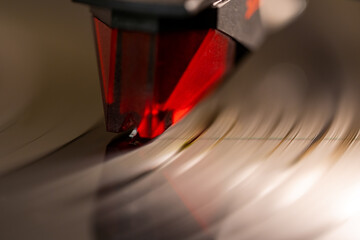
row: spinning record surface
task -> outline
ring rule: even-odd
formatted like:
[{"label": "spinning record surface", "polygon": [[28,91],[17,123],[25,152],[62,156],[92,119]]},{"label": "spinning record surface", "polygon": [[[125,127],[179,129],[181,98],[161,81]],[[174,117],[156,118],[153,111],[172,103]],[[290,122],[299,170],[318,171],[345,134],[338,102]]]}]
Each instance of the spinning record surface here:
[{"label": "spinning record surface", "polygon": [[[76,131],[76,139],[65,145],[59,144],[57,150],[48,149],[47,155],[21,155],[16,163],[6,158],[1,159],[0,196],[0,235],[2,239],[142,239],[334,239],[360,239],[359,223],[360,219],[360,165],[358,159],[360,155],[359,137],[360,121],[359,91],[360,33],[353,22],[359,22],[360,4],[354,1],[324,1],[311,2],[306,13],[295,23],[280,33],[273,35],[258,52],[246,60],[215,93],[202,102],[185,118],[162,135],[138,148],[132,148],[123,143],[126,137],[105,133],[103,123],[95,124],[101,115],[100,106],[83,120],[79,114],[79,123],[88,122],[87,129],[83,123]],[[352,17],[343,18],[343,12]],[[12,138],[21,139],[19,133]],[[0,141],[7,141],[1,134]]]}]

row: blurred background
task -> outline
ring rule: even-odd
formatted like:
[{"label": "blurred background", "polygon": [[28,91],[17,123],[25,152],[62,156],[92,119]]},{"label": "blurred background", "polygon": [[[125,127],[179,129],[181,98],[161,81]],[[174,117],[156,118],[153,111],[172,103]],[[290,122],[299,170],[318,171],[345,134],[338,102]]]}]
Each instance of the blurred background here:
[{"label": "blurred background", "polygon": [[239,65],[223,86],[205,100],[182,121],[142,148],[128,152],[112,152],[108,145],[116,135],[105,132],[90,12],[87,7],[64,0],[43,0],[31,1],[19,0],[0,2],[0,239],[253,239],[359,239],[360,202],[360,166],[357,160],[360,155],[358,136],[360,125],[359,111],[360,71],[360,2],[352,0],[325,0],[311,1],[263,0],[259,11],[269,34],[263,45]]}]

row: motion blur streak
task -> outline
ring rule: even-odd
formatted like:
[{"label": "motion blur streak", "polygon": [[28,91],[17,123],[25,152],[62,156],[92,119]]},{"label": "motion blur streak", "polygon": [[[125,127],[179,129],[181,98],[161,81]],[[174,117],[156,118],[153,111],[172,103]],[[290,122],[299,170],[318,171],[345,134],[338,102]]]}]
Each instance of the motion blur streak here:
[{"label": "motion blur streak", "polygon": [[[130,162],[141,158],[144,165],[152,159],[139,156],[150,156],[151,152],[163,149],[172,142],[185,138],[190,133],[179,135],[183,130],[196,125],[201,129],[200,121],[209,110],[219,111],[218,116],[208,129],[167,164],[124,189],[109,195],[98,195],[99,206],[95,219],[99,239],[273,239],[313,239],[327,235],[333,229],[343,226],[344,222],[356,216],[358,212],[354,199],[358,200],[356,174],[349,174],[349,166],[353,165],[352,173],[358,172],[357,165],[348,160],[355,158],[348,156],[358,153],[358,82],[356,78],[345,80],[344,63],[331,48],[343,51],[345,46],[333,45],[326,38],[335,38],[339,34],[326,33],[326,28],[319,31],[312,30],[310,17],[317,7],[336,15],[336,10],[331,11],[338,1],[313,4],[303,19],[267,43],[262,51],[246,63],[217,94],[198,107],[190,116],[168,131],[157,140],[129,155],[120,155],[109,160],[103,174],[103,186],[112,178],[121,178],[141,166]],[[306,38],[300,37],[305,33],[296,29],[306,29]],[[129,221],[137,228],[130,228]],[[344,179],[343,170],[348,175]]]}]

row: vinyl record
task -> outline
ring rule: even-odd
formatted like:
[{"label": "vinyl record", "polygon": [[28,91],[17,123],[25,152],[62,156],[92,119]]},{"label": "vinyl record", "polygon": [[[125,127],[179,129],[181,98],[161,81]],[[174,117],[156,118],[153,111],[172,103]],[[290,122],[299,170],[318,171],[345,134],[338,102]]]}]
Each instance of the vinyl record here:
[{"label": "vinyl record", "polygon": [[[129,140],[127,135],[106,133],[103,121],[92,38],[86,10],[69,2],[41,1],[41,8],[25,1],[20,9],[16,4],[1,4],[0,23],[9,34],[0,41],[8,42],[0,59],[17,55],[13,52],[22,49],[10,45],[23,46],[23,58],[9,59],[8,63],[25,65],[29,62],[28,72],[4,71],[3,83],[7,90],[0,89],[1,111],[5,117],[0,119],[0,239],[88,239],[111,240],[215,239],[219,240],[298,239],[334,240],[339,239],[359,239],[360,197],[359,131],[360,127],[360,69],[360,32],[355,23],[360,22],[360,4],[355,1],[322,0],[310,3],[304,14],[296,21],[278,33],[274,33],[259,50],[242,62],[217,90],[205,99],[181,121],[151,141]],[[28,28],[27,20],[40,28]],[[16,76],[22,84],[15,85],[12,81]],[[38,14],[31,19],[29,9]],[[62,18],[65,11],[70,15],[68,19]]]}]

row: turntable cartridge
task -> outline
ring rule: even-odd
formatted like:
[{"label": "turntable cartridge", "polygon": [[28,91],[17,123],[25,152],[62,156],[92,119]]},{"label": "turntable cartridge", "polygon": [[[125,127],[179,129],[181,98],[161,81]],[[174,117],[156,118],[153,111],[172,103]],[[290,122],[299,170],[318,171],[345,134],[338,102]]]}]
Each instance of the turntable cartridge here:
[{"label": "turntable cartridge", "polygon": [[107,130],[113,132],[129,132],[131,136],[137,135],[142,138],[151,139],[159,135],[170,126],[178,121],[186,114],[221,81],[239,59],[260,44],[264,35],[259,12],[259,0],[220,0],[216,1],[206,0],[108,0],[75,0],[73,1],[89,4],[93,18],[93,23],[96,42],[103,101]]}]

